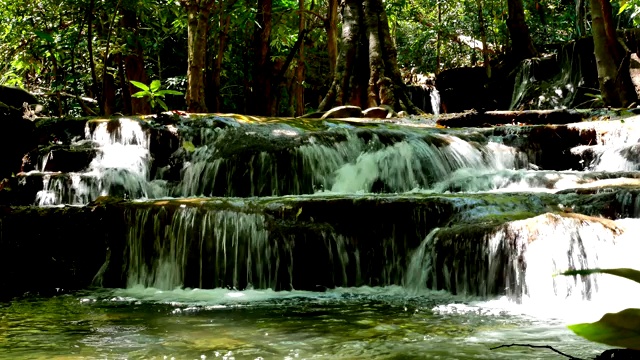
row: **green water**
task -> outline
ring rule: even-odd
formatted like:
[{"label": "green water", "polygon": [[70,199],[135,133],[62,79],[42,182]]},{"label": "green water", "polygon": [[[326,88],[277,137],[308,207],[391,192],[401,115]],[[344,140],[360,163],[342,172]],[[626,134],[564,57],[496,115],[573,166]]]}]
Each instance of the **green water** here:
[{"label": "green water", "polygon": [[152,289],[101,290],[50,297],[25,297],[0,304],[0,359],[277,359],[553,359],[562,357],[544,349],[514,348],[490,350],[493,346],[515,343],[549,345],[577,357],[593,358],[604,349],[581,340],[568,331],[560,321],[513,314],[509,311],[458,298],[438,291],[412,296],[397,287],[380,289],[365,288],[336,290],[324,293],[253,291],[238,292],[226,290],[181,290],[163,292]]}]

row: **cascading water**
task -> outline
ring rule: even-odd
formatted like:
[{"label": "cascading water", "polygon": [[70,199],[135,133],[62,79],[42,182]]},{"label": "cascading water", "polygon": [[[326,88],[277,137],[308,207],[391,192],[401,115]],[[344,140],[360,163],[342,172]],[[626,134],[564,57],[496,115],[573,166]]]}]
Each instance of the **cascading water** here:
[{"label": "cascading water", "polygon": [[585,107],[589,100],[594,101],[593,95],[588,93],[597,92],[597,83],[593,81],[596,70],[592,60],[593,56],[586,56],[582,54],[592,54],[593,44],[583,40],[569,44],[560,49],[558,54],[554,57],[527,59],[523,60],[517,70],[510,108],[511,110],[522,109],[560,109]]},{"label": "cascading water", "polygon": [[[597,348],[579,341],[547,313],[534,320],[517,315],[528,304],[549,312],[559,304],[606,303],[623,306],[618,296],[622,282],[603,277],[552,277],[553,273],[572,268],[633,266],[637,249],[633,238],[640,220],[620,218],[640,215],[640,191],[636,190],[638,175],[631,154],[639,138],[634,123],[569,125],[564,133],[553,127],[549,138],[524,138],[535,130],[522,127],[502,131],[424,129],[415,124],[308,120],[245,122],[220,116],[178,123],[170,160],[150,153],[152,139],[137,121],[123,119],[90,127],[85,140],[98,145],[97,154],[86,172],[49,175],[41,204],[82,204],[104,194],[124,197],[126,201],[96,202],[87,208],[60,209],[58,229],[76,213],[81,222],[100,215],[96,228],[110,249],[96,283],[125,288],[91,292],[79,300],[91,319],[62,310],[64,334],[84,334],[67,326],[91,325],[91,338],[81,335],[81,346],[100,349],[93,357],[130,353],[148,358],[178,354],[193,358],[226,354],[243,358],[269,357],[408,358],[418,353],[435,358],[532,357],[531,353],[503,354],[486,350],[502,343],[524,342],[545,345],[559,340],[578,356],[589,357]],[[555,170],[541,169],[536,158],[574,155],[576,164]],[[487,301],[503,296],[522,305],[514,311],[501,303],[495,311]],[[622,144],[631,152],[613,151],[610,159],[604,153]],[[155,190],[150,175],[163,185],[166,192]],[[575,143],[556,146],[574,133]],[[3,233],[13,223],[0,219]],[[124,348],[103,346],[110,342],[128,345]],[[538,142],[525,148],[526,139]],[[624,179],[624,192],[617,186]],[[126,331],[130,338],[117,337]]]},{"label": "cascading water", "polygon": [[[36,203],[41,206],[67,204],[82,205],[94,200],[100,196],[114,195],[132,199],[161,197],[164,193],[161,185],[149,182],[150,155],[149,150],[149,134],[144,131],[138,121],[125,118],[95,123],[88,122],[85,128],[85,141],[93,142],[97,149],[97,155],[91,162],[88,169],[80,173],[71,173],[66,176],[44,173],[43,178],[43,189],[36,196]],[[46,167],[46,163],[43,163],[42,172]],[[91,125],[96,125],[92,130]],[[46,156],[45,161],[50,157]]]},{"label": "cascading water", "polygon": [[182,170],[181,180],[174,194],[178,196],[211,196],[215,195],[242,196],[301,194],[328,191],[341,193],[364,192],[403,192],[418,188],[427,189],[437,182],[445,179],[455,170],[467,168],[494,170],[526,167],[527,159],[514,148],[491,142],[484,145],[465,141],[454,135],[431,133],[416,135],[406,131],[357,132],[341,130],[302,137],[300,131],[281,136],[273,141],[294,142],[289,148],[253,153],[247,156],[236,155],[224,158],[223,153],[233,137],[228,132],[237,133],[238,129],[217,130],[204,145],[197,147]]}]

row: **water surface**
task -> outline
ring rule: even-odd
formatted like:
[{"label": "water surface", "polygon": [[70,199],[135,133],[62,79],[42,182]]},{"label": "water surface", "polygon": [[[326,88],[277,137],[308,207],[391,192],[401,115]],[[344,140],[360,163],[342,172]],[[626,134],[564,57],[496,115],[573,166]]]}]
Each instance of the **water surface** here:
[{"label": "water surface", "polygon": [[51,297],[27,297],[0,304],[0,359],[9,359],[319,359],[518,359],[563,358],[548,350],[517,347],[489,350],[493,346],[515,343],[553,346],[559,350],[577,357],[592,358],[605,349],[582,340],[565,328],[565,320],[548,316],[522,314],[525,307],[498,300],[490,302],[453,296],[444,292],[427,291],[416,294],[392,285],[384,288],[359,288],[339,289],[323,292],[248,290],[240,292],[226,289],[161,291],[148,288],[137,288],[125,290],[96,290]]}]

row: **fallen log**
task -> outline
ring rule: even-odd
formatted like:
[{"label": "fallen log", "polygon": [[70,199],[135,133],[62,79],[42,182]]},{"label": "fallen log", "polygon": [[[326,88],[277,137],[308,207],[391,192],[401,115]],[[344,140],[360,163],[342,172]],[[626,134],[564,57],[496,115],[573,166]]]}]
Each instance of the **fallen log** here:
[{"label": "fallen log", "polygon": [[575,110],[559,109],[561,110],[536,110],[514,111],[493,111],[481,112],[471,111],[463,113],[453,114],[444,114],[439,117],[437,121],[437,125],[448,127],[487,127],[501,125],[513,125],[524,124],[533,125],[556,124],[565,124],[579,122],[589,115]]}]

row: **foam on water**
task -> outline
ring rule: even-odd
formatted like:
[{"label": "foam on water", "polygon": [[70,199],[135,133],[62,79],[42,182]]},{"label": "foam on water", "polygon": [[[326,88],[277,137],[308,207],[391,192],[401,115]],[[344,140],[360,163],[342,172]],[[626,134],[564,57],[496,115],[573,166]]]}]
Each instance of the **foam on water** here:
[{"label": "foam on water", "polygon": [[116,121],[100,122],[92,129],[89,122],[85,127],[85,138],[97,145],[97,155],[86,170],[80,173],[71,173],[66,177],[52,177],[52,174],[43,174],[43,189],[37,194],[36,203],[41,206],[65,204],[82,205],[94,200],[99,196],[114,195],[132,199],[139,198],[154,198],[166,195],[161,182],[149,182],[149,170],[151,159],[149,148],[149,136],[142,128],[139,122],[131,119],[121,118]]},{"label": "foam on water", "polygon": [[[637,234],[640,229],[640,219],[623,219],[614,221],[587,217],[580,215],[565,215],[545,214],[530,219],[511,222],[486,235],[484,239],[456,239],[454,244],[440,236],[436,230],[425,239],[419,249],[414,252],[411,264],[420,264],[413,272],[417,274],[420,282],[430,284],[432,288],[443,289],[462,294],[497,294],[502,287],[506,292],[506,299],[525,305],[517,311],[538,311],[550,315],[574,319],[586,314],[602,316],[604,310],[617,311],[637,305],[636,300],[640,295],[640,286],[627,280],[608,275],[570,276],[553,276],[568,269],[578,269],[636,267],[640,245],[637,241]],[[476,245],[466,245],[467,241],[476,243]],[[569,311],[574,305],[576,312]],[[564,309],[556,313],[555,308]]]}]

